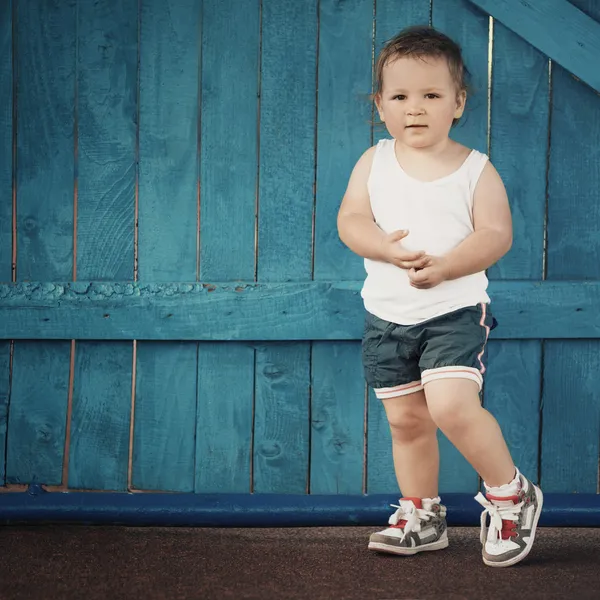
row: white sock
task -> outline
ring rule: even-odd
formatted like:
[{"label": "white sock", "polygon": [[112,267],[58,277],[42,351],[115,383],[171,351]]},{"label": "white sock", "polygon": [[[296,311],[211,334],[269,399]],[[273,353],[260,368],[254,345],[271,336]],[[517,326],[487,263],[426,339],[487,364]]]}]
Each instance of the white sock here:
[{"label": "white sock", "polygon": [[487,493],[496,496],[509,496],[517,494],[521,488],[520,472],[515,466],[516,474],[513,480],[508,483],[501,486],[493,487],[488,486],[484,481],[484,484]]}]

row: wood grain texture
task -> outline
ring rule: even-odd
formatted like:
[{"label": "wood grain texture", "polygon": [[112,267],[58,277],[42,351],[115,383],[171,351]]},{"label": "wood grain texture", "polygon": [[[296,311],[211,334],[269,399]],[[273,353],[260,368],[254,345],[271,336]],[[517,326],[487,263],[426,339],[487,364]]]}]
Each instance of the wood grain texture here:
[{"label": "wood grain texture", "polygon": [[540,413],[541,375],[541,364],[542,344],[539,340],[523,341],[509,341],[493,341],[489,343],[488,368],[485,375],[484,406],[497,419],[506,440],[514,462],[523,474],[535,482],[539,482],[538,462],[539,458],[539,429],[541,425]]},{"label": "wood grain texture", "polygon": [[12,28],[13,22],[12,13],[13,9],[12,0],[8,0],[0,4],[0,156],[4,157],[0,163],[0,281],[9,282],[12,278],[12,224],[13,156],[13,45]]},{"label": "wood grain texture", "polygon": [[134,265],[134,228],[136,151],[138,32],[138,0],[105,0],[101,2],[86,0],[79,3],[78,12],[79,19],[78,84],[78,240],[77,269],[78,278],[101,280],[113,279],[128,280],[133,279]]},{"label": "wood grain texture", "polygon": [[363,260],[350,251],[340,240],[337,229],[337,214],[352,170],[357,160],[370,147],[371,129],[371,104],[369,98],[371,90],[371,73],[373,0],[353,0],[341,3],[336,0],[322,0],[319,5],[319,38],[316,201],[314,255],[314,280],[341,280],[358,279],[364,276]]},{"label": "wood grain texture", "polygon": [[488,277],[496,279],[543,279],[544,232],[546,203],[546,177],[548,146],[549,92],[549,67],[547,58],[500,23],[494,22],[491,113],[491,159],[503,180],[507,191],[513,218],[513,243],[511,251],[488,271]]},{"label": "wood grain texture", "polygon": [[442,432],[438,430],[438,439],[440,459],[439,494],[460,492],[469,493],[474,495],[478,492],[479,478],[478,474],[452,443],[447,438]]},{"label": "wood grain texture", "polygon": [[254,388],[254,348],[250,345],[229,342],[225,343],[200,343],[198,354],[198,408],[196,426],[196,452],[195,493],[249,493],[251,488],[252,437]]},{"label": "wood grain texture", "polygon": [[152,342],[139,342],[137,346],[136,388],[134,426],[132,474],[132,487],[139,489],[187,492],[194,491],[195,438],[197,366],[197,343],[181,342],[162,343]]},{"label": "wood grain texture", "polygon": [[600,53],[600,24],[584,13],[581,9],[592,12],[595,0],[572,1],[562,0],[546,0],[542,2],[529,2],[522,0],[469,0],[475,5],[484,10],[593,88],[600,91],[600,73],[597,67],[597,58]]},{"label": "wood grain texture", "polygon": [[261,73],[260,138],[258,250],[258,280],[263,281],[297,281],[312,277],[312,223],[315,174],[316,58],[317,32],[317,0],[308,0],[298,3],[290,3],[285,0],[262,0],[262,50]]},{"label": "wood grain texture", "polygon": [[465,64],[471,75],[466,110],[458,125],[451,130],[452,138],[470,148],[474,148],[481,152],[487,153],[488,74],[488,54],[489,20],[488,15],[475,7],[466,0],[434,0],[433,5],[433,26],[445,33],[461,46]]},{"label": "wood grain texture", "polygon": [[0,342],[0,486],[5,485],[6,463],[6,455],[7,423],[10,398],[10,342]]},{"label": "wood grain texture", "polygon": [[177,1],[170,0],[162,2],[141,2],[140,24],[139,195],[138,279],[149,281],[188,281],[196,279],[197,256],[198,118],[198,89],[200,4],[192,0]]},{"label": "wood grain texture", "polygon": [[44,342],[37,340],[16,342],[14,347],[13,374],[8,422],[6,468],[6,483],[31,483],[54,485],[61,485],[65,441],[69,372],[70,342]]},{"label": "wood grain texture", "polygon": [[132,344],[128,342],[78,342],[75,364],[68,481],[70,489],[83,489],[124,491],[127,487],[132,374]]},{"label": "wood grain texture", "polygon": [[600,424],[600,400],[597,392],[600,387],[600,346],[597,340],[583,340],[570,342],[546,342],[545,349],[541,482],[545,492],[596,493],[598,488],[598,467]]},{"label": "wood grain texture", "polygon": [[253,472],[253,491],[257,493],[307,493],[309,465],[309,421],[310,345],[306,343],[282,343],[259,346],[256,351],[256,385]]},{"label": "wood grain texture", "polygon": [[[246,0],[242,11],[235,0],[208,0],[203,3],[202,26],[202,44],[201,191],[200,279],[225,281],[242,280],[253,280],[255,276],[255,232],[258,165],[258,127],[260,28],[260,0]],[[276,147],[275,161],[280,148],[288,142],[266,136],[265,143]],[[279,104],[281,95],[288,87],[288,82],[277,77],[276,92]],[[288,199],[285,194],[276,199],[278,203],[286,204]],[[268,227],[276,227],[275,223],[269,220]]]},{"label": "wood grain texture", "polygon": [[360,344],[355,342],[314,342],[312,352],[310,494],[361,494],[363,489],[364,432],[365,385],[362,370]]},{"label": "wood grain texture", "polygon": [[36,0],[29,3],[17,2],[17,39],[16,58],[17,94],[17,166],[16,177],[17,199],[17,234],[18,280],[72,279],[73,246],[74,152],[74,120],[76,7],[74,0],[44,2]]},{"label": "wood grain texture", "polygon": [[[83,283],[63,284],[0,284],[0,339],[227,340],[361,340],[364,310],[359,293],[362,282],[313,282],[282,284],[224,284],[218,287],[199,284]],[[600,295],[600,282],[555,282],[493,281],[488,289],[494,300],[494,311],[502,321],[502,326],[491,333],[493,339],[588,338],[600,337],[600,317],[597,310],[597,300]]]}]

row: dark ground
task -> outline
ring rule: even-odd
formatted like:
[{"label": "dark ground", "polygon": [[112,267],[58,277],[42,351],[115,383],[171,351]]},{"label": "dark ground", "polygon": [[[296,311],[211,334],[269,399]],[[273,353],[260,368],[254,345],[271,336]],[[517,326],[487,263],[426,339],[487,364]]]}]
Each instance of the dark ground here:
[{"label": "dark ground", "polygon": [[366,550],[370,527],[292,528],[260,529],[121,527],[62,525],[0,527],[0,600],[18,600],[178,599],[349,599],[482,599],[600,599],[600,529],[539,528],[534,547],[529,556],[517,566],[502,569],[486,567],[482,562],[478,528],[450,528],[450,548],[407,557],[382,555]]}]

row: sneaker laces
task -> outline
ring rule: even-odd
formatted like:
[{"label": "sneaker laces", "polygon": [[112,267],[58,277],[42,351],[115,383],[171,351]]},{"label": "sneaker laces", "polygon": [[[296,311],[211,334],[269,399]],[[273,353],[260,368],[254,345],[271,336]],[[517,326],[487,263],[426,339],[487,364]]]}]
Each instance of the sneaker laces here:
[{"label": "sneaker laces", "polygon": [[[390,504],[390,506],[397,509],[393,515],[388,519],[390,525],[403,528],[403,534],[400,541],[403,541],[409,532],[421,532],[421,521],[428,521],[433,517],[435,517],[435,513],[431,511],[417,508],[412,501],[401,501],[401,505]],[[404,526],[402,527],[402,521],[404,521]]]},{"label": "sneaker laces", "polygon": [[[504,521],[517,522],[524,503],[523,501],[516,503],[508,502],[499,505],[489,501],[480,491],[475,498],[485,509],[481,515],[481,531],[480,540],[483,545],[487,541],[498,545],[502,540],[512,536],[510,529],[504,526]],[[487,514],[490,518],[490,528],[487,527]]]}]

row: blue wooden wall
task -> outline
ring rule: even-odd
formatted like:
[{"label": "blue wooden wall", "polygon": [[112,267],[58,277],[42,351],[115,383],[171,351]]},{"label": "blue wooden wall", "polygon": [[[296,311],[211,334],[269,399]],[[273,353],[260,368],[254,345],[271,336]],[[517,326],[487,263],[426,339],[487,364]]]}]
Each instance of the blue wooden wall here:
[{"label": "blue wooden wall", "polygon": [[[493,336],[483,402],[500,421],[518,466],[549,493],[597,493],[600,423],[600,235],[600,94],[572,73],[469,0],[302,0],[203,0],[30,0],[9,0],[0,4],[0,478],[1,491],[19,491],[34,483],[52,491],[158,491],[206,494],[396,494],[388,427],[381,405],[364,385],[360,360],[362,262],[340,244],[336,229],[336,213],[353,163],[383,132],[371,124],[372,53],[403,26],[431,22],[461,43],[473,78],[467,118],[453,133],[459,141],[488,153],[505,180],[513,209],[515,240],[511,253],[490,270],[495,312],[501,324]],[[442,436],[441,493],[475,494],[480,484],[477,475]],[[592,0],[552,0],[555,12],[576,10],[592,33],[600,30],[600,6]],[[543,29],[532,42],[544,48]]]}]

